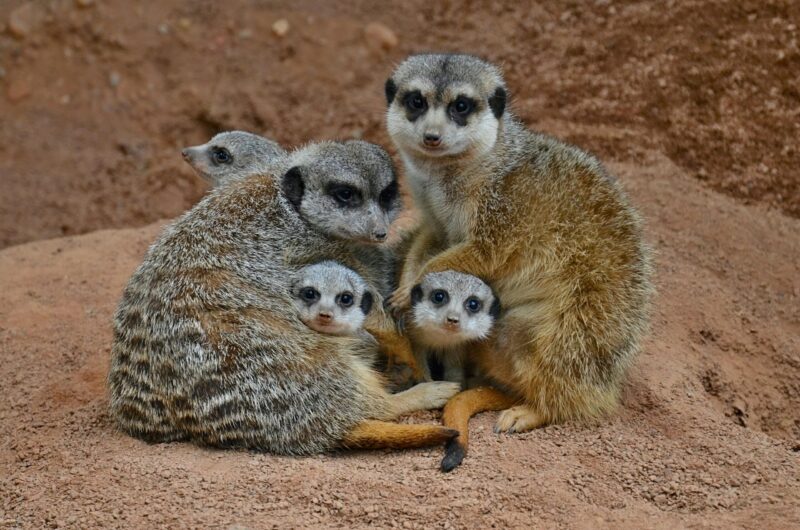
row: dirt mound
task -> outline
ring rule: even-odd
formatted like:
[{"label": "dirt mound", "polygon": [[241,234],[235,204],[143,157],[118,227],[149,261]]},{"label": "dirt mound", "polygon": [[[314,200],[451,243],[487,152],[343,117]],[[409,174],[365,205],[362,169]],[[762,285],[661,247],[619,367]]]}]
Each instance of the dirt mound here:
[{"label": "dirt mound", "polygon": [[[58,527],[226,526],[230,528],[284,526],[443,528],[532,527],[627,528],[692,526],[785,528],[800,521],[800,361],[800,292],[799,279],[800,221],[707,191],[662,154],[648,151],[640,164],[611,164],[649,221],[649,236],[657,252],[658,288],[651,337],[632,374],[619,415],[598,424],[553,426],[522,435],[494,435],[491,428],[496,414],[483,414],[473,421],[471,452],[464,466],[448,476],[437,471],[441,450],[340,454],[306,458],[285,458],[253,453],[206,450],[187,444],[149,445],[116,432],[108,417],[105,381],[111,340],[110,319],[121,289],[161,226],[96,233],[24,245],[0,251],[0,369],[2,440],[0,447],[0,521],[9,526]],[[406,421],[435,421],[436,414],[410,416]]]},{"label": "dirt mound", "polygon": [[[534,5],[510,1],[487,4],[468,0],[444,2],[411,1],[402,3],[281,1],[264,3],[170,0],[133,8],[126,0],[29,2],[8,0],[0,24],[0,136],[0,246],[112,227],[136,226],[179,214],[198,199],[205,187],[180,160],[178,147],[203,141],[222,128],[247,128],[291,145],[318,138],[361,137],[387,144],[382,121],[384,105],[381,87],[393,64],[412,51],[461,50],[480,54],[504,64],[516,109],[527,122],[554,133],[553,121],[571,121],[565,137],[610,159],[636,162],[646,150],[657,149],[707,185],[735,196],[774,204],[793,216],[800,216],[800,152],[790,139],[800,135],[800,52],[798,45],[799,3],[788,1],[672,1],[660,6],[647,2],[599,1],[588,4],[565,0]],[[282,38],[273,26],[281,19],[289,22]],[[614,137],[595,132],[613,126]]]}]

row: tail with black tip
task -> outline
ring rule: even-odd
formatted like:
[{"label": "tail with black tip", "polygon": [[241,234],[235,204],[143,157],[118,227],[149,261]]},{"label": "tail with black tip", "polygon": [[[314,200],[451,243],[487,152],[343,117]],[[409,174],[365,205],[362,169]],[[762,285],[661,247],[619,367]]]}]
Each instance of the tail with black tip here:
[{"label": "tail with black tip", "polygon": [[360,423],[347,433],[341,443],[342,447],[350,449],[380,449],[384,448],[401,449],[427,447],[446,443],[458,436],[458,431],[438,425],[420,424],[400,424],[375,420],[367,420]]},{"label": "tail with black tip", "polygon": [[445,406],[443,414],[443,422],[445,426],[455,430],[460,434],[448,442],[445,449],[445,455],[441,463],[441,469],[445,472],[451,471],[460,465],[467,453],[469,434],[468,426],[469,420],[473,415],[485,411],[506,409],[516,404],[517,400],[502,392],[490,387],[479,387],[462,392],[453,397]]}]

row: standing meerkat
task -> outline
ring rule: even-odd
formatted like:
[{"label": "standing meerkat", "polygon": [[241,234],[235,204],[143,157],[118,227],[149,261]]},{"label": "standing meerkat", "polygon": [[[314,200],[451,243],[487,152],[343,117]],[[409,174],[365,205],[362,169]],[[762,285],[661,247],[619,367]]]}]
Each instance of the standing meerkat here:
[{"label": "standing meerkat", "polygon": [[428,362],[430,355],[442,363],[444,380],[456,382],[463,386],[467,379],[467,362],[466,349],[470,343],[487,339],[500,312],[500,303],[488,285],[476,277],[452,271],[427,274],[411,291],[412,306],[407,331],[417,354],[417,363],[425,372],[426,380],[431,380]]},{"label": "standing meerkat", "polygon": [[[284,454],[310,454],[338,447],[415,447],[442,443],[457,434],[452,429],[431,425],[400,425],[384,421],[413,410],[439,407],[458,390],[452,383],[425,383],[395,395],[388,394],[379,375],[369,365],[376,346],[363,338],[323,335],[308,328],[298,319],[285,281],[304,265],[335,255],[357,271],[362,261],[347,250],[352,246],[331,233],[370,238],[390,215],[377,203],[393,174],[389,158],[381,148],[365,142],[325,143],[297,153],[296,164],[276,175],[252,175],[213,189],[200,203],[168,227],[150,249],[126,287],[114,319],[114,339],[109,377],[110,414],[121,429],[136,437],[157,442],[184,440],[219,447],[242,447]],[[361,209],[348,210],[360,218],[350,218],[344,206],[335,206],[340,225],[326,217],[322,226],[314,215],[305,216],[302,197],[324,203],[309,184],[301,197],[297,193],[310,174],[327,174],[338,183],[355,186],[375,218],[365,220]],[[325,193],[339,195],[340,188],[327,186]],[[293,192],[288,199],[282,189]]]},{"label": "standing meerkat", "polygon": [[244,131],[226,131],[216,135],[204,144],[183,148],[182,153],[184,159],[198,175],[214,187],[227,183],[233,179],[240,178],[259,172],[269,173],[272,168],[287,154],[279,144],[267,138]]},{"label": "standing meerkat", "polygon": [[[388,101],[387,128],[403,159],[414,199],[424,213],[423,232],[412,242],[407,263],[420,263],[415,281],[402,283],[390,302],[401,309],[409,306],[412,286],[427,274],[450,269],[479,277],[490,285],[504,305],[491,339],[474,345],[469,352],[485,375],[500,383],[509,393],[476,388],[459,394],[445,407],[444,422],[462,432],[450,445],[441,466],[447,471],[458,465],[466,453],[468,416],[481,410],[504,409],[495,425],[498,431],[523,432],[545,424],[594,417],[610,412],[618,402],[621,383],[648,325],[648,308],[651,295],[651,261],[648,247],[643,243],[641,220],[618,183],[610,177],[598,160],[578,148],[527,129],[506,109],[507,89],[499,68],[470,55],[433,54],[412,56],[399,65],[384,87]],[[421,258],[435,238],[445,241],[447,249],[428,260]]]}]

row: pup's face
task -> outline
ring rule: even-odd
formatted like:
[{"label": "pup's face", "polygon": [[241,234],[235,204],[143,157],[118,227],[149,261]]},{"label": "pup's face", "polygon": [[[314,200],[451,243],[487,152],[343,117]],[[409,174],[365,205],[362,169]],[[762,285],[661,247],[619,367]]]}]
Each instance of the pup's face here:
[{"label": "pup's face", "polygon": [[240,131],[231,131],[215,135],[208,143],[183,149],[182,154],[186,162],[190,164],[197,174],[216,187],[227,182],[232,178],[244,176],[257,172],[266,168],[285,153],[277,143],[257,135]]},{"label": "pup's face", "polygon": [[488,285],[476,277],[452,271],[427,274],[421,283],[412,289],[412,317],[415,330],[428,346],[445,348],[457,346],[466,342],[484,339],[488,336],[500,310],[499,302]]},{"label": "pup's face", "polygon": [[453,156],[479,156],[491,150],[496,142],[501,118],[505,110],[506,92],[504,82],[497,68],[477,58],[466,55],[415,55],[405,60],[386,83],[385,89],[388,104],[387,129],[398,148],[406,154],[422,158],[435,158]]},{"label": "pup's face", "polygon": [[293,284],[292,295],[301,321],[310,328],[322,333],[336,335],[352,335],[362,328],[365,319],[373,304],[373,296],[360,276],[353,271],[334,262],[323,262],[305,267],[299,272],[297,281]]},{"label": "pup's face", "polygon": [[388,154],[380,146],[361,141],[325,142],[313,144],[290,155],[289,163],[292,167],[282,177],[282,188],[284,195],[307,222],[322,232],[334,237],[366,243],[380,243],[386,240],[391,222],[395,219],[401,208],[398,185],[393,164]]}]

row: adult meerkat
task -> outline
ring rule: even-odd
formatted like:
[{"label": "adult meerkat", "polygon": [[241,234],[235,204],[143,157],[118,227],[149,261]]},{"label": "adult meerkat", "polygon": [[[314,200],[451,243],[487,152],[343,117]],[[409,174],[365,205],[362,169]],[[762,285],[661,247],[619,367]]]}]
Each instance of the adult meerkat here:
[{"label": "adult meerkat", "polygon": [[[390,159],[381,148],[364,142],[325,143],[296,153],[295,164],[275,175],[252,175],[213,189],[201,202],[167,228],[152,247],[126,287],[114,319],[114,340],[109,378],[111,416],[123,431],[146,440],[160,442],[186,439],[216,447],[242,447],[286,454],[310,454],[338,447],[413,447],[442,443],[457,434],[452,429],[431,425],[401,425],[384,422],[410,410],[439,407],[458,390],[453,383],[426,383],[394,395],[387,394],[380,376],[368,364],[376,346],[363,338],[324,335],[307,328],[297,317],[286,282],[301,266],[335,256],[357,271],[362,261],[347,250],[351,245],[330,233],[368,238],[389,218],[379,199],[393,177]],[[307,200],[325,203],[313,190],[324,174],[340,185],[356,186],[364,202],[375,203],[374,219],[361,219],[362,210],[352,209],[354,218],[331,197],[337,215],[318,218],[302,205]],[[328,186],[325,193],[339,195],[340,187]]]},{"label": "adult meerkat", "polygon": [[[473,345],[469,352],[484,373],[508,389],[508,394],[488,389],[467,390],[445,407],[444,425],[457,427],[462,434],[449,445],[442,467],[447,471],[460,463],[466,451],[468,416],[483,409],[504,409],[495,425],[498,431],[523,432],[545,424],[598,416],[612,410],[618,402],[621,382],[638,349],[648,323],[651,265],[648,247],[642,241],[641,220],[621,188],[594,157],[577,148],[525,128],[506,108],[507,89],[499,68],[471,55],[414,55],[399,65],[384,87],[388,101],[387,128],[402,157],[414,199],[424,213],[426,230],[412,243],[407,262],[420,262],[416,280],[400,286],[390,301],[395,307],[408,308],[412,286],[427,274],[450,269],[479,277],[491,285],[505,307],[490,340]],[[445,240],[447,249],[427,261],[420,258],[433,237]]]},{"label": "adult meerkat", "polygon": [[207,143],[195,146],[186,147],[182,151],[183,158],[199,176],[215,187],[228,182],[233,179],[240,178],[259,172],[269,172],[287,153],[278,143],[258,135],[242,131],[228,131],[217,134]]},{"label": "adult meerkat", "polygon": [[412,306],[406,328],[417,355],[417,363],[425,372],[426,380],[431,380],[428,361],[431,356],[443,364],[443,380],[457,382],[463,387],[467,379],[467,361],[465,349],[470,343],[488,339],[500,310],[500,303],[488,285],[476,277],[452,271],[427,274],[411,291]]},{"label": "adult meerkat", "polygon": [[[216,187],[256,173],[271,173],[294,168],[291,178],[285,183],[296,207],[302,208],[304,217],[312,220],[332,237],[353,242],[348,253],[357,256],[362,265],[361,272],[377,293],[385,298],[397,284],[394,277],[397,266],[397,259],[392,248],[382,244],[386,238],[389,226],[401,208],[396,178],[391,164],[384,160],[380,167],[390,171],[382,171],[379,178],[369,183],[367,179],[352,177],[359,172],[351,172],[350,182],[345,182],[329,172],[315,170],[316,164],[302,169],[304,160],[314,160],[320,150],[327,150],[326,143],[311,144],[291,152],[284,151],[276,142],[251,133],[240,131],[227,131],[216,135],[205,144],[185,148],[182,152],[185,159],[199,175]],[[407,340],[397,334],[393,324],[384,313],[382,306],[370,319],[370,330],[382,339],[381,358],[385,373],[395,389],[404,389],[424,379]],[[338,210],[343,210],[348,218],[357,221],[354,229],[341,230],[344,222]],[[336,163],[345,168],[349,162],[340,154]],[[364,193],[376,195],[377,200],[363,200]],[[338,219],[326,219],[339,215]]]}]

